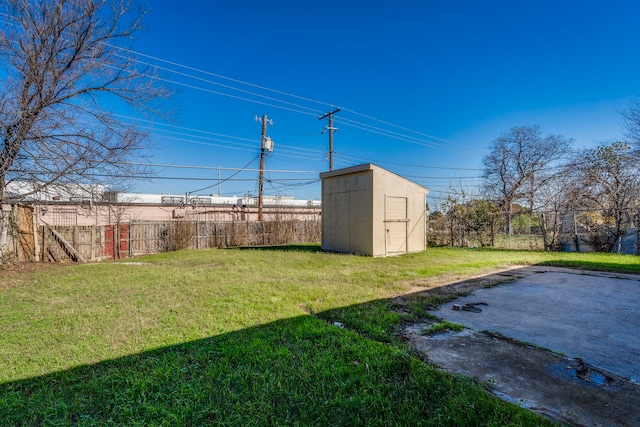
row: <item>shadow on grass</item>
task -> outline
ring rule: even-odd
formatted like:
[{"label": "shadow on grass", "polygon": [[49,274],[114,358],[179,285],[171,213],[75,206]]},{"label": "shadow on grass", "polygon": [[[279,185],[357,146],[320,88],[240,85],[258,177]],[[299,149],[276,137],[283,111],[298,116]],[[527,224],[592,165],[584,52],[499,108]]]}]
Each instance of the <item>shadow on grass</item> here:
[{"label": "shadow on grass", "polygon": [[[378,300],[279,321],[221,335],[70,369],[34,378],[0,384],[0,418],[2,426],[79,425],[351,425],[540,425],[546,422],[531,413],[495,399],[475,382],[438,371],[409,354],[396,336],[403,320],[416,321],[428,309],[455,295],[490,285],[493,279],[485,275],[474,283],[468,280],[408,297]],[[242,249],[317,252],[319,245],[287,245]],[[595,263],[579,263],[582,269],[595,268]],[[571,262],[549,262],[548,265],[570,266]],[[347,324],[350,330],[334,326],[335,321]],[[510,280],[501,272],[500,280]],[[515,268],[512,272],[515,278],[519,273]]]},{"label": "shadow on grass", "polygon": [[[392,299],[383,299],[296,317],[207,338],[79,367],[34,378],[0,384],[0,418],[2,426],[79,425],[438,425],[540,425],[551,424],[532,413],[498,400],[476,382],[444,373],[421,361],[406,350],[397,336],[404,321],[421,321],[427,310],[461,294],[520,277],[527,267],[457,282],[446,286]],[[544,264],[570,267],[616,269],[617,264],[556,261]],[[244,249],[317,252],[319,245],[287,245]],[[348,325],[348,329],[335,326],[334,321]]]},{"label": "shadow on grass", "polygon": [[33,378],[0,385],[0,418],[3,426],[24,425],[262,425],[538,425],[542,421],[530,413],[498,400],[473,381],[440,372],[408,354],[402,347],[386,345],[333,325],[315,316],[301,316],[209,338],[172,346]]}]

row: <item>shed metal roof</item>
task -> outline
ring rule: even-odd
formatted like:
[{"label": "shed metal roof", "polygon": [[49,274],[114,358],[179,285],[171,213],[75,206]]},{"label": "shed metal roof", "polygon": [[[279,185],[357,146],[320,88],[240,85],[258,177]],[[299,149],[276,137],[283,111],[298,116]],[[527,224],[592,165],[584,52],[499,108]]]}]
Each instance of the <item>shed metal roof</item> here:
[{"label": "shed metal roof", "polygon": [[400,179],[407,181],[418,187],[424,189],[429,194],[429,189],[402,176],[383,168],[371,163],[363,164],[326,172],[320,173],[320,179],[332,178],[338,176],[339,176],[362,172],[369,171],[379,170],[394,175]]}]

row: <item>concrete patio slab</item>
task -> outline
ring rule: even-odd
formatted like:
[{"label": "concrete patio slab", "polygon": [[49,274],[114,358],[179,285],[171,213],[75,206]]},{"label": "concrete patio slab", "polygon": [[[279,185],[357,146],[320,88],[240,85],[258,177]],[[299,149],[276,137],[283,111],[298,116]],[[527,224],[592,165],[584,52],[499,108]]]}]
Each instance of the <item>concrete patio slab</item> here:
[{"label": "concrete patio slab", "polygon": [[[479,289],[466,296],[444,305],[431,313],[448,321],[462,324],[469,328],[481,331],[487,331],[563,354],[570,358],[579,358],[603,371],[627,378],[636,384],[640,384],[640,280],[637,276],[596,273],[562,272],[547,271],[532,274],[514,281],[489,288]],[[453,309],[454,303],[461,307],[474,303],[484,303],[475,306],[483,311],[477,312]]]}]

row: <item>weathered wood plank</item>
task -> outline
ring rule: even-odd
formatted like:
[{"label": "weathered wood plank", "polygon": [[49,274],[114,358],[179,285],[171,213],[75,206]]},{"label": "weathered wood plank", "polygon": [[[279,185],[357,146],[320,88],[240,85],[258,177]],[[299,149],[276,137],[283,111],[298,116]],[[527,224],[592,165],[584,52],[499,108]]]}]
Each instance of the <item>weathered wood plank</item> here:
[{"label": "weathered wood plank", "polygon": [[59,233],[55,230],[49,226],[49,230],[56,240],[72,259],[77,262],[87,262],[85,258]]}]

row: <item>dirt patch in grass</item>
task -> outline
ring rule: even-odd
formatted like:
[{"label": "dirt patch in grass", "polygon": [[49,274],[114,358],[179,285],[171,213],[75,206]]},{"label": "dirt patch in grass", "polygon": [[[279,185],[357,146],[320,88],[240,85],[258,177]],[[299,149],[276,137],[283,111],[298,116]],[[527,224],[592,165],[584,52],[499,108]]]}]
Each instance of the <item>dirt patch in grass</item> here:
[{"label": "dirt patch in grass", "polygon": [[[425,292],[432,296],[439,295],[462,294],[471,292],[475,290],[514,280],[542,269],[542,267],[535,267],[511,266],[506,268],[496,269],[475,276],[462,278],[458,275],[447,274],[430,277],[409,280],[405,282],[413,287],[408,295]],[[404,294],[399,296],[396,302],[402,303]],[[545,269],[553,269],[551,266]]]},{"label": "dirt patch in grass", "polygon": [[0,264],[0,275],[2,276],[2,280],[0,283],[0,290],[12,288],[18,286],[22,286],[33,281],[33,277],[37,274],[48,269],[56,269],[64,268],[64,264],[57,264],[29,262],[22,262],[18,263],[14,263]]},{"label": "dirt patch in grass", "polygon": [[[422,358],[446,371],[475,378],[485,383],[490,391],[501,398],[546,416],[558,422],[579,426],[617,426],[640,425],[640,386],[626,379],[607,372],[602,372],[578,359],[572,359],[535,346],[497,335],[468,329],[458,332],[446,331],[440,334],[430,335],[424,333],[435,320],[404,324],[403,338]],[[425,301],[434,300],[451,295],[457,295],[512,280],[537,272],[563,270],[549,267],[526,267],[496,273],[486,276],[449,284],[442,284],[415,294],[396,298],[395,303],[401,308],[420,298]]]},{"label": "dirt patch in grass", "polygon": [[0,264],[0,272],[3,274],[22,273],[27,272],[42,271],[49,267],[55,264],[40,263],[32,262],[22,262],[18,263],[12,263]]}]

